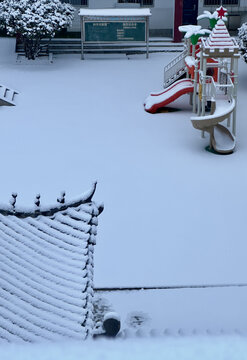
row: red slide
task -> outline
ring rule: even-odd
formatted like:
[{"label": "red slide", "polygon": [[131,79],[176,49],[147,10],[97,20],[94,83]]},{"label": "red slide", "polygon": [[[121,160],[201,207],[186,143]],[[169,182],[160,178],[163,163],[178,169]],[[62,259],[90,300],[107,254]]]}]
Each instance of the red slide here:
[{"label": "red slide", "polygon": [[183,79],[177,81],[171,85],[163,91],[159,93],[153,93],[149,95],[144,104],[145,110],[150,113],[154,113],[159,109],[163,107],[176,100],[176,99],[184,94],[193,92],[193,82],[189,79]]}]

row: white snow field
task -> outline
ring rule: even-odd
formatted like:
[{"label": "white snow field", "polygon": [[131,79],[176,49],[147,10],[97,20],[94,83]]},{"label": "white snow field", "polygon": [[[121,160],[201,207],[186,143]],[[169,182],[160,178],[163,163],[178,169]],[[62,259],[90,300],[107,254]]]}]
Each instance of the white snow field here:
[{"label": "white snow field", "polygon": [[[69,199],[90,188],[93,181],[98,179],[98,185],[94,200],[105,203],[105,209],[99,220],[98,242],[95,250],[95,287],[113,287],[229,285],[247,284],[246,252],[247,248],[246,232],[247,176],[247,125],[246,121],[247,103],[247,65],[240,60],[239,90],[237,132],[237,146],[234,154],[226,156],[215,155],[204,150],[210,139],[201,139],[200,132],[194,129],[190,121],[192,115],[189,96],[185,95],[169,106],[179,111],[152,115],[144,112],[143,103],[149,92],[162,91],[163,67],[176,55],[172,54],[151,54],[148,60],[141,56],[88,56],[84,62],[77,56],[57,56],[51,65],[46,60],[16,65],[13,39],[1,38],[0,43],[0,82],[18,91],[17,107],[0,107],[1,186],[0,191],[0,203],[7,203],[13,191],[18,193],[18,204],[28,206],[32,205],[36,194],[40,192],[42,205],[53,203],[61,190],[66,190]],[[168,327],[175,336],[185,326],[187,335],[192,335],[194,326],[199,333],[209,331],[232,334],[236,331],[246,333],[246,311],[247,287],[230,286],[226,288],[182,289],[149,293],[142,292],[102,293],[125,320],[128,312],[141,310],[149,313],[153,320],[151,327],[163,332]],[[173,339],[155,343],[146,342],[146,350],[141,343],[129,345],[136,357],[124,357],[130,359],[149,359],[157,350],[158,358],[191,358],[191,351],[202,359],[220,358],[241,359],[246,351],[246,339],[231,337],[233,347],[226,343],[226,337],[217,339],[206,338],[198,345],[191,339],[183,340]],[[109,342],[101,348],[89,345],[77,347],[71,359],[85,353],[91,347],[93,359],[124,358],[122,348],[126,349],[124,343],[113,344]],[[10,358],[14,348],[4,347],[0,350],[1,359]],[[70,359],[61,349],[55,348],[53,358]],[[32,357],[34,349],[25,358]],[[20,358],[22,353],[21,347],[18,351]],[[110,356],[108,349],[113,349]],[[44,358],[51,358],[47,353]]]},{"label": "white snow field", "polygon": [[31,360],[35,359],[40,360],[51,360],[55,359],[64,360],[76,360],[80,359],[95,360],[127,360],[150,360],[155,359],[162,360],[166,359],[177,360],[238,360],[246,360],[247,343],[242,337],[218,337],[176,338],[168,337],[162,341],[153,338],[145,341],[138,339],[126,341],[108,341],[88,342],[84,343],[74,342],[58,344],[34,345],[15,345],[11,344],[2,346],[0,350],[1,360]]}]

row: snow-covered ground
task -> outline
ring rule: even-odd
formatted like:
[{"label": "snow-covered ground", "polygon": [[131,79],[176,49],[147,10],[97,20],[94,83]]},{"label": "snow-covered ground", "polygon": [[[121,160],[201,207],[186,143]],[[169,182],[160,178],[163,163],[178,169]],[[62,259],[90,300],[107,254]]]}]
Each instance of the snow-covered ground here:
[{"label": "snow-covered ground", "polygon": [[[152,54],[147,61],[144,56],[103,56],[99,59],[91,55],[84,61],[80,61],[79,56],[58,56],[52,65],[45,62],[18,65],[15,61],[14,40],[1,39],[0,54],[1,83],[20,91],[16,107],[0,107],[1,186],[0,191],[0,201],[7,203],[13,190],[18,192],[18,203],[27,206],[33,203],[36,193],[41,193],[41,203],[53,203],[61,190],[65,190],[69,199],[90,188],[92,182],[97,179],[99,184],[94,198],[105,203],[105,209],[100,218],[98,240],[95,255],[95,287],[124,286],[169,286],[247,284],[246,273],[246,235],[247,131],[246,115],[247,83],[247,65],[240,60],[237,142],[236,153],[228,156],[218,156],[205,151],[208,139],[201,139],[200,133],[192,127],[190,120],[192,114],[188,95],[184,96],[171,105],[179,111],[152,115],[143,110],[143,103],[149,92],[162,90],[163,67],[175,54]],[[226,289],[180,290],[174,292],[155,296],[130,298],[107,293],[103,295],[125,316],[128,311],[143,310],[158,308],[153,318],[162,311],[162,306],[176,316],[176,301],[183,309],[183,298],[187,303],[203,301],[203,308],[195,312],[183,311],[187,315],[176,319],[176,328],[189,325],[190,331],[193,326],[234,329],[245,328],[242,316],[245,310],[247,288],[230,287]],[[225,297],[229,301],[214,325],[215,316],[211,314],[211,325],[201,323],[207,316],[207,298],[211,308],[220,309]],[[196,320],[199,315],[201,324],[188,323],[189,319]],[[245,343],[238,339],[235,343],[246,348]],[[233,308],[238,310],[231,316],[231,298]],[[158,307],[157,302],[160,297],[165,301]],[[99,358],[100,350],[95,350],[95,358]],[[134,306],[126,309],[124,302]],[[168,327],[173,325],[171,314]],[[154,328],[160,323],[157,319]]]},{"label": "snow-covered ground", "polygon": [[123,337],[150,337],[151,335],[162,336],[177,336],[181,335],[185,336],[202,335],[209,334],[213,336],[225,334],[230,335],[238,334],[247,335],[247,315],[245,310],[245,306],[247,299],[247,290],[245,287],[237,288],[223,288],[189,289],[156,290],[140,291],[133,291],[125,292],[119,291],[100,294],[105,301],[118,313],[121,315],[121,332]]},{"label": "snow-covered ground", "polygon": [[138,340],[120,341],[104,341],[81,343],[74,342],[70,343],[57,344],[36,345],[11,345],[1,346],[0,352],[1,360],[34,360],[51,360],[55,359],[64,360],[76,360],[80,359],[95,360],[127,360],[149,360],[153,359],[158,360],[168,359],[173,360],[194,360],[198,359],[203,360],[246,360],[247,344],[245,339],[241,337],[224,337],[216,337],[172,338],[168,337],[163,339]]}]

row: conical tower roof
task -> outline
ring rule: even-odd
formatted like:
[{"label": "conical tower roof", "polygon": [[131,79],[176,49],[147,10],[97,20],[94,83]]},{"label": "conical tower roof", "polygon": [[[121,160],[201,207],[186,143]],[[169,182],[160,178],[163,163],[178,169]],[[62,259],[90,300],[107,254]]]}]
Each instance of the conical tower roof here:
[{"label": "conical tower roof", "polygon": [[234,47],[234,43],[229,33],[223,20],[219,19],[213,30],[208,38],[206,43],[209,47],[216,48],[230,48]]},{"label": "conical tower roof", "polygon": [[238,54],[239,50],[239,47],[235,39],[231,37],[229,33],[223,20],[219,19],[213,30],[208,38],[204,39],[203,38],[202,45],[203,51],[205,55],[209,55],[216,57],[231,57],[235,54]]}]

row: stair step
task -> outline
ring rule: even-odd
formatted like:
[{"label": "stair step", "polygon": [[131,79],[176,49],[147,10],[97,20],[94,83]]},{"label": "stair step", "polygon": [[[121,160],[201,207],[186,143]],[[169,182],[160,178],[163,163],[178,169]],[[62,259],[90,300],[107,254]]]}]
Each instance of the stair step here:
[{"label": "stair step", "polygon": [[[91,44],[93,45],[86,44],[88,45],[84,45],[84,49],[99,49],[97,48],[108,49],[143,49],[147,47],[143,45],[127,45],[121,46],[115,45],[117,46],[109,45],[96,45]],[[61,44],[51,44],[49,47],[49,51],[58,50],[62,50],[66,49],[71,50],[79,50],[81,49],[81,45]],[[173,45],[175,44],[170,44],[166,46],[154,45],[156,46],[149,46],[149,49],[164,49],[176,48],[180,50],[182,52],[183,48],[175,46]],[[17,52],[24,52],[24,48],[22,46],[18,46],[17,48]]]},{"label": "stair step", "polygon": [[[132,54],[130,53],[139,54],[137,53],[142,54],[146,53],[146,47],[142,47],[136,48],[138,47],[120,48],[116,48],[112,47],[108,48],[104,47],[85,47],[84,49],[84,53],[93,53],[98,54],[102,53],[107,53],[111,54],[115,53],[119,53]],[[49,52],[57,55],[58,54],[80,54],[81,52],[81,47],[77,47],[69,48],[65,46],[66,47],[51,47]],[[149,53],[171,52],[181,52],[181,49],[180,49],[176,47],[170,48],[166,48],[159,47],[155,48],[149,48]],[[23,54],[24,56],[24,50],[23,52],[22,48],[18,47],[17,49],[17,53],[19,54]]]},{"label": "stair step", "polygon": [[[144,50],[131,50],[127,51],[115,50],[109,50],[107,51],[103,49],[99,49],[99,50],[88,51],[84,51],[84,54],[125,54],[129,55],[134,54],[144,54],[147,52]],[[68,51],[64,50],[58,51],[54,50],[53,52],[52,50],[53,55],[66,54],[79,54],[82,52],[79,50],[70,50]],[[159,50],[150,50],[149,53],[163,53],[180,52],[180,51],[176,49],[166,50],[163,49]]]},{"label": "stair step", "polygon": [[[144,45],[139,45],[141,44],[134,45],[136,44],[130,45],[124,45],[120,46],[118,45],[112,46],[114,45],[107,45],[88,44],[84,45],[84,48],[115,48],[125,49],[132,48],[142,48],[147,47]],[[49,46],[49,50],[54,49],[61,49],[65,48],[72,49],[77,49],[81,48],[81,45],[61,44],[52,44]],[[159,45],[148,46],[150,47],[148,48],[174,48],[174,47],[182,49],[184,48],[180,47],[174,46],[174,44],[170,44],[165,46]]]},{"label": "stair step", "polygon": [[[90,44],[86,43],[88,44],[84,44],[84,53],[107,54],[119,53],[134,54],[142,54],[146,53],[146,45],[142,43],[133,43],[119,44],[117,43],[113,45],[112,43],[94,44]],[[48,45],[49,49],[49,52],[57,55],[60,54],[81,54],[81,39],[79,38],[74,39],[62,38],[56,38],[49,41],[49,39],[43,39],[41,43],[44,45]],[[151,38],[149,45],[149,53],[174,52],[182,52],[184,48],[184,43],[173,43],[171,38]],[[16,48],[16,53],[24,53],[24,48],[22,44],[18,44]]]},{"label": "stair step", "polygon": [[[60,43],[61,42],[72,43],[76,43],[81,42],[81,38],[79,37],[77,38],[54,38],[51,40],[47,38],[42,39],[41,42],[42,43],[47,44],[51,42],[56,43],[56,42]],[[149,43],[154,43],[158,42],[163,43],[172,43],[173,41],[173,39],[172,38],[168,38],[156,37],[157,38],[150,37],[149,39]],[[179,43],[176,43],[183,45],[183,42]]]}]

